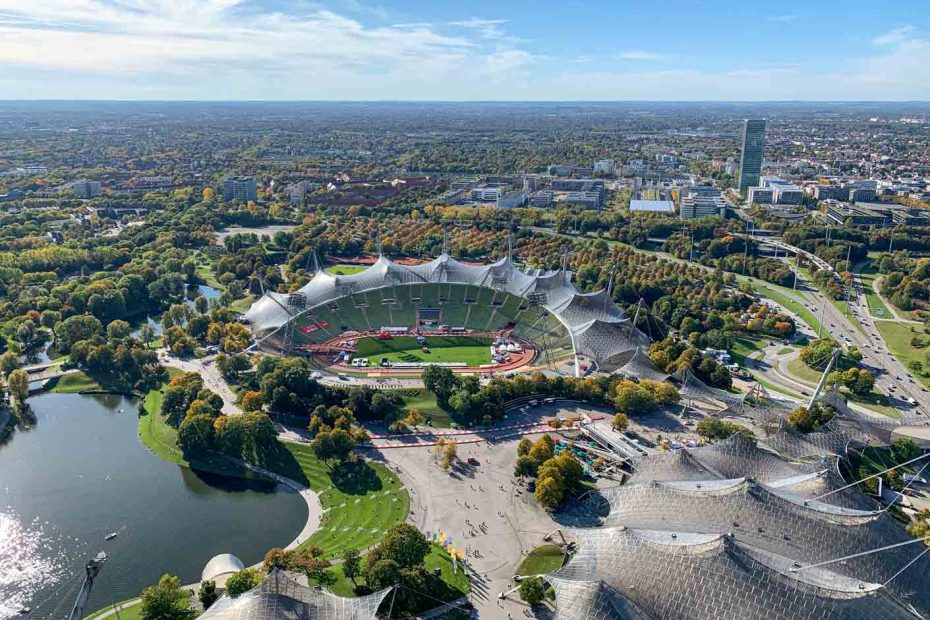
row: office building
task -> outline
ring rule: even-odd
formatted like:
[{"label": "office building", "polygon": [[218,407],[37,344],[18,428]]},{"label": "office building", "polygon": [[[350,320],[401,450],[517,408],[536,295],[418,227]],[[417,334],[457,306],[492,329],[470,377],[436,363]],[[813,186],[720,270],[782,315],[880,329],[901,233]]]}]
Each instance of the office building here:
[{"label": "office building", "polygon": [[601,209],[603,202],[603,193],[596,191],[571,191],[566,194],[563,200],[563,204],[573,206],[579,206],[584,208]]},{"label": "office building", "polygon": [[773,204],[775,200],[774,197],[774,189],[770,187],[751,187],[747,189],[748,203],[751,204]]},{"label": "office building", "polygon": [[223,180],[222,187],[222,194],[225,201],[237,200],[244,201],[253,201],[257,200],[257,185],[254,177],[248,176],[236,176],[234,177],[227,177]]},{"label": "office building", "polygon": [[477,187],[471,190],[471,198],[476,201],[483,202],[496,202],[501,198],[503,191],[500,187],[496,187],[480,186],[482,187]]},{"label": "office building", "polygon": [[671,214],[675,212],[674,203],[670,200],[637,200],[635,199],[630,201],[629,211],[634,212],[663,213]]},{"label": "office building", "polygon": [[681,198],[680,213],[681,219],[691,219],[709,216],[716,216],[725,217],[727,204],[722,197],[720,191],[711,186],[696,186],[689,189],[687,194]]},{"label": "office building", "polygon": [[547,171],[550,176],[570,176],[573,172],[574,168],[569,165],[549,165]]},{"label": "office building", "polygon": [[553,202],[553,192],[550,190],[538,190],[530,199],[530,206],[538,208],[549,208]]},{"label": "office building", "polygon": [[515,208],[522,207],[526,204],[528,197],[527,193],[522,191],[513,191],[502,195],[497,199],[497,208]]},{"label": "office building", "polygon": [[542,185],[542,180],[539,175],[533,174],[529,174],[524,176],[523,181],[523,190],[529,192],[533,192],[538,190]]},{"label": "office building", "polygon": [[616,173],[616,166],[613,159],[607,159],[594,162],[593,169],[594,174],[600,174],[610,176],[614,176]]},{"label": "office building", "polygon": [[763,157],[765,134],[765,121],[757,119],[747,119],[744,124],[742,138],[739,185],[740,192],[745,192],[751,187],[759,186]]}]

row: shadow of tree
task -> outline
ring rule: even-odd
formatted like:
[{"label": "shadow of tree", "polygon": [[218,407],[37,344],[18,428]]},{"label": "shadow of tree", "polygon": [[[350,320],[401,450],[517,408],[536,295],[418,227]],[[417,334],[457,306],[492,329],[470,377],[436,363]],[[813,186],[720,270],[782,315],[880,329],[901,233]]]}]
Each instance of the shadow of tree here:
[{"label": "shadow of tree", "polygon": [[359,459],[338,464],[331,470],[330,477],[334,486],[343,493],[354,495],[364,495],[373,491],[380,491],[383,487],[383,483],[375,470],[367,462]]}]

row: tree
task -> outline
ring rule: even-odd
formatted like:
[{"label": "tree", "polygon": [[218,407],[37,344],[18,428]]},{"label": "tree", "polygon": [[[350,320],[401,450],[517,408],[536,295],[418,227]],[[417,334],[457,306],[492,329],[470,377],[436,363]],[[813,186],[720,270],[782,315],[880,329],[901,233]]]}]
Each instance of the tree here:
[{"label": "tree", "polygon": [[921,449],[915,441],[909,438],[903,437],[895,440],[891,445],[891,451],[896,463],[902,463],[917,458],[921,453]]},{"label": "tree", "polygon": [[815,431],[834,417],[836,412],[834,408],[819,402],[815,402],[811,408],[800,406],[793,410],[788,417],[788,423],[790,428],[802,433],[809,433]]},{"label": "tree", "polygon": [[9,374],[18,368],[18,359],[16,354],[11,351],[5,351],[0,357],[0,372],[5,377],[9,376]]},{"label": "tree", "polygon": [[404,424],[415,428],[424,423],[425,419],[424,415],[417,409],[412,408],[407,410],[407,412],[403,420]]},{"label": "tree", "polygon": [[612,426],[615,430],[622,431],[626,431],[629,425],[629,420],[627,415],[623,413],[618,413],[612,417]]},{"label": "tree", "polygon": [[260,411],[262,407],[262,402],[261,393],[256,391],[246,391],[242,397],[242,406],[247,411]]},{"label": "tree", "polygon": [[208,609],[215,603],[219,596],[216,587],[215,581],[208,580],[201,583],[198,594],[198,598],[204,610]]},{"label": "tree", "polygon": [[707,417],[698,422],[695,428],[697,433],[701,436],[710,439],[726,439],[738,432],[749,438],[753,437],[752,432],[746,427],[742,425],[726,421],[713,417]]},{"label": "tree", "polygon": [[457,446],[455,441],[449,441],[445,446],[443,452],[443,458],[441,464],[444,470],[448,470],[456,460],[457,456]]},{"label": "tree", "polygon": [[524,578],[520,583],[519,592],[520,598],[527,603],[532,606],[539,604],[544,599],[544,590],[542,580],[538,577]]},{"label": "tree", "polygon": [[29,394],[29,377],[27,371],[20,369],[15,369],[7,376],[7,382],[10,393],[14,400],[19,404],[24,403]]},{"label": "tree", "polygon": [[368,586],[374,590],[382,589],[394,586],[398,583],[400,576],[400,567],[395,561],[388,559],[378,559],[376,560],[369,555],[366,565],[365,576],[365,580]]},{"label": "tree", "polygon": [[537,481],[534,496],[539,504],[548,510],[554,510],[561,504],[564,498],[564,492],[555,478],[551,477],[545,477]]},{"label": "tree", "polygon": [[213,416],[198,414],[197,415],[187,416],[181,424],[178,430],[178,442],[185,456],[190,457],[195,457],[204,455],[211,449],[214,443],[214,429]]},{"label": "tree", "polygon": [[342,564],[343,574],[352,581],[353,585],[357,585],[356,579],[361,573],[361,563],[358,551],[354,550],[347,550],[343,556],[343,562]]},{"label": "tree", "polygon": [[656,401],[652,393],[644,387],[631,381],[622,381],[614,386],[614,404],[620,412],[635,416],[647,413],[655,407]]},{"label": "tree", "polygon": [[147,322],[141,326],[140,331],[140,337],[147,348],[154,340],[156,333],[156,329],[154,325],[148,322]]},{"label": "tree", "polygon": [[131,330],[129,325],[126,321],[120,320],[114,320],[107,325],[107,336],[108,340],[113,341],[122,340],[129,337]]},{"label": "tree", "polygon": [[436,395],[438,404],[445,409],[449,406],[449,399],[457,387],[458,382],[452,370],[446,367],[436,366],[427,366],[422,373],[422,378],[425,387]]},{"label": "tree", "polygon": [[234,599],[241,594],[250,590],[259,584],[260,578],[254,570],[250,569],[244,569],[230,576],[226,583],[226,594]]},{"label": "tree", "polygon": [[181,587],[180,579],[176,576],[166,574],[161,577],[158,583],[145,589],[142,594],[141,614],[142,620],[186,620],[191,615],[186,603],[187,597]]},{"label": "tree", "polygon": [[343,462],[347,460],[355,446],[355,442],[350,433],[342,429],[335,429],[331,431],[325,431],[318,433],[310,445],[311,449],[317,457],[324,462],[328,462],[332,460]]},{"label": "tree", "polygon": [[[392,527],[385,535],[378,547],[372,551],[377,560],[392,560],[399,568],[412,568],[422,564],[430,549],[430,545],[423,534],[412,525],[405,523],[401,523]],[[369,556],[369,563],[373,558]]]},{"label": "tree", "polygon": [[532,441],[526,437],[522,437],[519,442],[517,448],[517,453],[518,457],[528,455],[532,447]]}]

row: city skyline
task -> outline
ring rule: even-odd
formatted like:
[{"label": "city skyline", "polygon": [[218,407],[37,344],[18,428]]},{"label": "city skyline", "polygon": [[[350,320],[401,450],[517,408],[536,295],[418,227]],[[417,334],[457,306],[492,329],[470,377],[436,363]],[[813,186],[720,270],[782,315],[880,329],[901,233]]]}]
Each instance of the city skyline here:
[{"label": "city skyline", "polygon": [[0,59],[6,69],[0,79],[1,99],[250,100],[620,101],[627,100],[683,101],[736,100],[906,101],[930,99],[930,17],[918,1],[878,6],[859,1],[846,4],[842,13],[811,3],[785,2],[775,8],[670,0],[651,7],[593,2],[581,4],[498,3],[476,2],[465,8],[402,0],[385,6],[353,0],[308,3],[291,0],[196,0],[180,5],[163,0],[144,2],[0,0]]}]

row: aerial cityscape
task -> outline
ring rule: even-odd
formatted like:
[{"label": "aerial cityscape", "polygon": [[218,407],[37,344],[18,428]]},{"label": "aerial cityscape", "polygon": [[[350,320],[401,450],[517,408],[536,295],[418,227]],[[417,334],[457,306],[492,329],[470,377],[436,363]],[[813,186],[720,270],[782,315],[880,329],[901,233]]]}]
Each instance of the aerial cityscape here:
[{"label": "aerial cityscape", "polygon": [[402,0],[383,6],[352,0],[318,4],[284,0],[104,1],[0,1],[0,447],[0,620],[375,620],[916,619],[930,618],[930,36],[930,11],[914,1],[888,6],[787,2],[772,8],[665,0],[656,5],[475,3],[467,9]]}]

